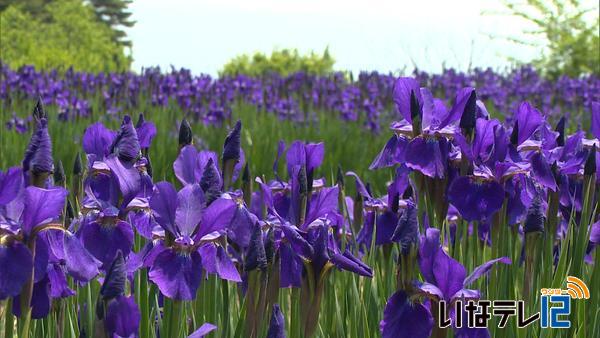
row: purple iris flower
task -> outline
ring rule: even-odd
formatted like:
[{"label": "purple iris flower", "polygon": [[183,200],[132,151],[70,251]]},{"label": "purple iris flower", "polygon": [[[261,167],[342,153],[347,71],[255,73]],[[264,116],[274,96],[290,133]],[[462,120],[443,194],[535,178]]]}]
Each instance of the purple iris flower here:
[{"label": "purple iris flower", "polygon": [[300,141],[294,141],[289,147],[286,154],[287,167],[289,176],[292,176],[293,168],[296,167],[300,167],[304,166],[306,169],[307,185],[309,189],[312,189],[312,185],[314,178],[314,170],[322,164],[324,156],[324,143],[311,143],[305,144]]},{"label": "purple iris flower", "polygon": [[[480,295],[478,290],[467,289],[468,286],[484,275],[498,262],[510,265],[511,261],[507,256],[491,260],[475,268],[468,277],[464,266],[449,256],[440,245],[440,233],[438,229],[428,228],[419,249],[419,265],[421,273],[426,282],[416,284],[417,292],[435,302],[443,300],[451,304],[458,299],[478,299]],[[380,324],[380,328],[383,337],[428,337],[433,326],[433,319],[430,310],[418,303],[414,303],[409,300],[405,291],[399,291],[389,299],[384,312],[384,318]]]},{"label": "purple iris flower", "polygon": [[6,123],[6,129],[11,131],[14,127],[14,130],[19,134],[23,134],[27,132],[29,128],[28,125],[27,120],[18,117],[15,112],[13,112],[12,117]]},{"label": "purple iris flower", "polygon": [[423,99],[422,114],[422,133],[411,141],[406,148],[405,155],[408,167],[420,171],[425,175],[431,177],[444,178],[450,149],[449,141],[445,138],[440,136],[453,136],[457,131],[457,125],[458,121],[461,117],[469,114],[472,109],[468,109],[467,104],[473,100],[469,99],[473,97],[475,92],[473,88],[465,88],[456,95],[456,102],[452,109],[448,110],[442,101],[434,98],[429,90],[421,89]]},{"label": "purple iris flower", "polygon": [[267,334],[267,338],[286,338],[285,329],[285,320],[283,314],[279,305],[274,303],[272,313]]},{"label": "purple iris flower", "polygon": [[140,113],[138,120],[135,127],[141,149],[148,149],[150,146],[157,132],[155,124],[151,122],[145,120],[144,114]]},{"label": "purple iris flower", "polygon": [[516,146],[520,146],[530,139],[531,137],[542,124],[544,120],[542,113],[528,102],[523,101],[519,106],[515,116],[515,123],[513,129],[513,144]]},{"label": "purple iris flower", "polygon": [[439,243],[440,231],[434,228],[428,228],[419,251],[419,266],[425,282],[417,286],[422,293],[435,300],[445,300],[449,302],[463,297],[468,298],[478,298],[480,293],[476,290],[465,289],[470,285],[490,270],[495,263],[499,262],[510,265],[511,261],[508,257],[503,257],[491,260],[475,268],[469,276],[466,276],[466,270],[460,263],[449,256],[443,249]]},{"label": "purple iris flower", "polygon": [[[458,129],[459,119],[461,125],[470,126],[474,123],[477,106],[476,94],[473,88],[464,88],[458,92],[454,105],[449,111],[442,100],[434,98],[431,92],[425,88],[420,88],[416,80],[409,78],[399,78],[395,83],[393,95],[397,110],[404,117],[403,121],[392,123],[392,129],[400,136],[393,136],[373,162],[369,168],[374,169],[384,167],[403,162],[410,168],[418,171],[427,176],[434,178],[445,178],[446,170],[451,147],[447,138],[455,134]],[[409,137],[414,137],[409,142]]]},{"label": "purple iris flower", "polygon": [[364,223],[357,235],[357,243],[367,248],[370,248],[374,233],[376,234],[375,245],[381,245],[390,243],[394,241],[392,237],[399,225],[399,221],[405,212],[401,208],[408,208],[409,201],[400,199],[409,185],[408,175],[410,170],[404,166],[398,166],[395,171],[395,175],[394,180],[388,185],[388,193],[386,197],[378,198],[374,198],[360,178],[355,172],[347,172],[346,175],[354,177],[356,180],[357,191],[364,201]]},{"label": "purple iris flower", "polygon": [[[177,158],[173,164],[175,175],[180,182],[185,185],[197,183],[201,183],[204,192],[212,195],[217,198],[223,189],[223,178],[218,167],[218,155],[214,152],[206,150],[199,151],[192,145],[187,145],[182,147]],[[241,148],[239,161],[235,165],[233,171],[233,181],[237,180],[244,165],[245,161],[245,154]]]},{"label": "purple iris flower", "polygon": [[455,179],[450,186],[448,193],[448,199],[457,209],[465,220],[470,221],[478,221],[489,220],[492,215],[501,208],[504,200],[504,191],[501,185],[497,181],[482,178],[478,178],[474,176],[463,176]]},{"label": "purple iris flower", "polygon": [[148,230],[150,220],[150,214],[142,211],[149,208],[148,200],[152,190],[152,179],[138,167],[121,161],[115,155],[111,155],[102,162],[95,162],[93,170],[84,182],[85,190],[85,197],[82,204],[86,211],[86,215],[81,218],[77,233],[85,247],[99,260],[103,263],[103,269],[107,269],[119,250],[126,256],[132,251],[134,234],[132,225],[126,221],[129,211],[137,211],[131,219],[136,221],[135,225],[150,238],[152,229]]},{"label": "purple iris flower", "polygon": [[383,338],[425,338],[430,336],[434,323],[433,317],[429,309],[425,306],[419,303],[411,301],[405,291],[398,291],[388,299],[384,312],[382,321],[380,323],[380,331]]},{"label": "purple iris flower", "polygon": [[409,142],[408,138],[404,136],[394,134],[386,143],[383,148],[370,165],[369,168],[371,170],[387,167],[393,166],[399,163],[404,162],[404,155],[406,151],[406,148]]},{"label": "purple iris flower", "polygon": [[95,161],[102,161],[109,153],[110,147],[117,133],[105,127],[100,121],[87,127],[84,133],[82,143],[83,149],[87,155],[88,163],[90,167],[92,166]]},{"label": "purple iris flower", "polygon": [[[119,250],[126,256],[130,254],[133,244],[133,227],[127,220],[133,221],[133,224],[144,237],[151,238],[155,225],[149,211],[148,200],[152,192],[153,182],[146,169],[147,163],[146,159],[140,157],[141,148],[137,132],[128,116],[124,116],[120,131],[116,133],[106,128],[99,122],[87,128],[83,137],[83,147],[88,159],[89,173],[84,182],[85,197],[82,202],[85,214],[79,221],[78,236],[90,252],[103,263],[103,269],[107,269]],[[144,130],[146,141],[150,142],[152,126],[141,118],[140,130]]]},{"label": "purple iris flower", "polygon": [[337,213],[338,201],[338,187],[322,188],[313,194],[307,214],[305,223],[299,228],[293,225],[277,212],[271,188],[264,183],[260,183],[267,212],[275,218],[271,222],[278,227],[280,236],[279,248],[281,257],[281,287],[300,287],[304,266],[303,262],[310,262],[315,274],[317,275],[333,266],[365,276],[372,276],[371,269],[355,257],[348,251],[340,252],[337,242],[329,231],[330,226]]},{"label": "purple iris flower", "polygon": [[190,300],[194,298],[202,277],[202,268],[212,269],[223,278],[240,281],[239,274],[223,249],[219,247],[215,250],[208,249],[202,244],[209,243],[219,237],[231,221],[237,203],[228,195],[223,195],[206,207],[205,195],[199,184],[188,184],[177,193],[169,182],[160,182],[155,185],[154,192],[150,200],[150,206],[159,225],[173,238],[172,243],[164,241],[159,245],[154,246],[152,255],[153,259],[145,264],[151,265],[149,278],[155,283],[163,294],[170,298],[180,300]]},{"label": "purple iris flower", "polygon": [[468,143],[465,137],[460,133],[455,134],[454,140],[461,150],[462,154],[474,167],[471,175],[454,178],[448,189],[448,199],[466,221],[487,221],[496,212],[500,209],[505,198],[505,186],[513,176],[526,173],[530,164],[522,162],[517,163],[506,161],[508,152],[508,136],[498,120],[476,119],[475,132],[472,143]]},{"label": "purple iris flower", "polygon": [[89,167],[93,167],[96,161],[101,162],[112,154],[115,154],[123,163],[130,164],[135,164],[140,159],[141,149],[148,148],[156,133],[156,128],[153,123],[145,121],[143,117],[139,119],[137,127],[134,127],[133,123],[130,117],[126,115],[123,119],[120,129],[116,132],[108,129],[100,122],[90,125],[85,131],[83,137],[83,148],[87,155]]},{"label": "purple iris flower", "polygon": [[[132,296],[129,297],[125,296],[125,292],[127,277],[126,264],[123,254],[119,251],[115,257],[107,273],[101,288],[99,298],[96,304],[96,313],[97,319],[103,322],[105,331],[109,336],[129,337],[137,333],[141,317],[140,311]],[[96,333],[102,336],[102,331]]]},{"label": "purple iris flower", "polygon": [[[98,263],[82,246],[77,239],[59,224],[51,223],[61,215],[64,207],[67,193],[65,189],[57,187],[46,189],[31,186],[24,188],[22,178],[23,172],[18,168],[11,168],[5,173],[0,173],[0,239],[0,265],[2,269],[0,276],[0,299],[19,295],[24,285],[31,277],[33,270],[34,292],[30,303],[34,308],[32,317],[41,318],[48,314],[50,297],[65,297],[73,294],[66,281],[65,272],[78,281],[87,282],[98,274]],[[36,245],[35,257],[26,244],[35,241]],[[16,306],[13,310],[18,314],[20,309]]]}]

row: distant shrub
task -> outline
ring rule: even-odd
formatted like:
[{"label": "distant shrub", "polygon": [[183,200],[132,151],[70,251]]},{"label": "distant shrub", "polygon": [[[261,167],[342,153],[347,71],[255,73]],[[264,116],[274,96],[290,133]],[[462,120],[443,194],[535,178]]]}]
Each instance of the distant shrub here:
[{"label": "distant shrub", "polygon": [[274,50],[270,56],[258,52],[251,56],[244,54],[236,57],[224,65],[220,73],[226,76],[241,74],[245,74],[251,76],[259,76],[271,73],[278,73],[284,75],[300,71],[311,74],[318,75],[324,75],[332,72],[335,61],[331,56],[327,48],[322,55],[312,52],[307,55],[300,55],[297,49]]},{"label": "distant shrub", "polygon": [[45,5],[43,15],[33,16],[18,5],[11,5],[0,13],[0,44],[1,48],[0,59],[11,67],[16,68],[25,65],[33,65],[39,69],[65,69],[71,66],[76,70],[95,72],[104,71],[122,71],[130,69],[131,58],[125,55],[124,47],[116,42],[113,35],[114,33],[109,26],[97,20],[91,7],[78,0],[58,0]]},{"label": "distant shrub", "polygon": [[[550,1],[530,0],[524,0],[524,2],[504,2],[511,15],[519,16],[530,22],[535,29],[523,33],[536,36],[542,35],[546,43],[540,57],[533,61],[534,65],[546,75],[552,78],[556,78],[561,75],[566,75],[574,77],[584,74],[593,74],[600,75],[600,23],[598,13],[599,9],[597,5],[593,8],[585,8],[578,0],[554,0]],[[526,40],[518,39],[510,39],[523,44],[534,45]]]}]

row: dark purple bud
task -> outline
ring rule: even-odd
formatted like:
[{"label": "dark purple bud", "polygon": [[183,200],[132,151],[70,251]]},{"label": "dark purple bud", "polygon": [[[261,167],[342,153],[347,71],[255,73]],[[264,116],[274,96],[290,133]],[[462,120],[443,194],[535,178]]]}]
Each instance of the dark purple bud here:
[{"label": "dark purple bud", "polygon": [[250,207],[251,204],[253,185],[249,168],[249,164],[247,161],[246,163],[243,170],[242,177],[242,182],[241,187],[246,205]]},{"label": "dark purple bud", "polygon": [[370,182],[367,182],[365,186],[367,192],[370,196],[374,195],[372,193],[371,185]]},{"label": "dark purple bud", "polygon": [[106,275],[104,282],[101,287],[100,292],[100,296],[96,303],[96,315],[98,319],[103,320],[106,312],[105,306],[107,301],[115,298],[124,294],[126,281],[126,268],[124,258],[122,253],[119,249]]},{"label": "dark purple bud", "polygon": [[395,230],[391,238],[392,241],[400,244],[402,254],[408,254],[412,246],[417,244],[418,240],[418,229],[419,227],[417,217],[417,209],[413,203],[408,203],[407,207],[404,211],[399,219]]},{"label": "dark purple bud", "polygon": [[408,199],[412,197],[413,197],[413,190],[411,185],[409,184],[403,194],[403,199]]},{"label": "dark purple bud", "polygon": [[560,146],[564,146],[565,142],[565,126],[566,120],[564,116],[563,116],[559,121],[556,126],[555,131],[559,133],[559,134],[556,139],[557,145]]},{"label": "dark purple bud", "polygon": [[470,95],[467,101],[459,123],[460,128],[469,131],[474,129],[476,124],[477,108],[477,98],[476,91],[472,90]]},{"label": "dark purple bud", "polygon": [[595,174],[596,172],[596,145],[594,144],[587,157],[584,168],[584,175],[586,176],[590,176]]},{"label": "dark purple bud", "polygon": [[70,222],[70,221],[74,219],[75,215],[75,213],[72,205],[70,201],[70,200],[67,199],[66,214],[66,218],[69,224]]},{"label": "dark purple bud", "polygon": [[319,226],[315,231],[313,240],[311,241],[314,249],[314,255],[311,263],[314,269],[314,273],[319,276],[326,263],[331,260],[330,259],[328,247],[328,230],[327,226]]},{"label": "dark purple bud", "polygon": [[60,160],[56,163],[53,178],[54,176],[54,184],[57,185],[64,186],[66,181],[66,178],[62,161],[61,162]]},{"label": "dark purple bud", "polygon": [[248,248],[247,247],[244,262],[244,271],[249,272],[258,269],[264,270],[267,266],[267,260],[266,253],[264,245],[262,231],[260,225],[256,223],[253,230]]},{"label": "dark purple bud", "polygon": [[51,173],[53,170],[52,147],[50,136],[48,132],[46,119],[41,119],[38,123],[38,127],[32,136],[29,144],[26,150],[23,162],[23,167],[24,171],[31,171],[34,175],[47,174]]},{"label": "dark purple bud", "polygon": [[299,191],[300,195],[303,196],[307,194],[308,192],[308,185],[306,171],[306,167],[302,165],[298,173]]},{"label": "dark purple bud", "polygon": [[76,157],[74,163],[73,170],[73,174],[76,175],[82,175],[83,173],[83,166],[82,162],[81,153],[79,152],[77,152]]},{"label": "dark purple bud", "polygon": [[222,156],[222,159],[224,166],[227,161],[233,160],[235,163],[240,159],[241,139],[241,129],[242,125],[240,120],[238,120],[233,129],[229,133],[225,139]]},{"label": "dark purple bud", "polygon": [[245,182],[250,182],[250,178],[249,163],[247,162],[244,167],[242,175],[242,181]]},{"label": "dark purple bud", "polygon": [[345,176],[340,165],[338,165],[336,179],[336,184],[341,188],[343,188],[345,183],[344,176]]},{"label": "dark purple bud", "polygon": [[420,118],[422,115],[421,107],[414,91],[415,90],[411,90],[410,105],[411,118],[413,119]]},{"label": "dark purple bud", "polygon": [[138,117],[138,119],[136,123],[136,128],[141,128],[145,122],[145,118],[143,113],[140,113]]},{"label": "dark purple bud", "polygon": [[545,216],[542,207],[541,199],[539,195],[536,195],[532,201],[532,203],[527,212],[524,227],[524,233],[539,232],[544,232],[544,228]]},{"label": "dark purple bud", "polygon": [[511,144],[516,145],[514,146],[518,145],[519,141],[519,128],[518,123],[516,120],[511,134],[510,139]]},{"label": "dark purple bud", "polygon": [[153,169],[151,161],[149,154],[147,154],[146,157],[146,161],[147,161],[145,166],[148,176],[152,177],[153,175]]},{"label": "dark purple bud", "polygon": [[119,131],[111,146],[110,152],[117,155],[120,160],[124,162],[131,162],[136,160],[140,155],[141,150],[138,138],[137,133],[129,116],[125,116],[122,123]]},{"label": "dark purple bud", "polygon": [[272,316],[271,317],[267,334],[267,338],[286,338],[285,331],[285,321],[281,310],[279,304],[273,304]]},{"label": "dark purple bud", "polygon": [[272,262],[275,255],[275,248],[274,233],[272,228],[270,228],[267,233],[264,242],[265,252],[266,258],[268,263]]},{"label": "dark purple bud", "polygon": [[204,170],[200,181],[200,185],[205,195],[208,204],[209,204],[221,195],[221,188],[222,184],[220,176],[215,164],[212,158],[210,158],[207,163]]},{"label": "dark purple bud", "polygon": [[558,164],[556,161],[552,164],[551,169],[552,175],[554,178],[557,185],[560,185],[560,173],[558,168]]},{"label": "dark purple bud", "polygon": [[186,119],[183,119],[180,126],[179,131],[179,146],[182,147],[192,144],[193,138],[193,133],[191,127],[187,121]]},{"label": "dark purple bud", "polygon": [[101,295],[104,300],[110,299],[124,294],[127,274],[126,273],[126,267],[124,257],[122,251],[118,250],[116,255],[107,273],[106,277],[102,286],[100,290]]},{"label": "dark purple bud", "polygon": [[414,90],[411,90],[410,105],[410,109],[412,122],[413,134],[415,136],[421,134],[422,120],[421,122],[422,116],[422,109],[416,96]]},{"label": "dark purple bud", "polygon": [[44,106],[43,101],[41,96],[39,96],[33,111],[33,116],[36,120],[47,119],[47,114],[44,108]]}]

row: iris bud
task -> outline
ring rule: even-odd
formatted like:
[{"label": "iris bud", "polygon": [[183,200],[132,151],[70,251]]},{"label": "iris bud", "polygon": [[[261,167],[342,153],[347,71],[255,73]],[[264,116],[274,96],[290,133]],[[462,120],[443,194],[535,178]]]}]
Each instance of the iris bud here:
[{"label": "iris bud", "polygon": [[184,147],[184,146],[192,144],[193,138],[193,133],[190,125],[189,124],[186,119],[183,119],[180,126],[179,131],[179,138],[178,136],[179,144],[180,148]]}]

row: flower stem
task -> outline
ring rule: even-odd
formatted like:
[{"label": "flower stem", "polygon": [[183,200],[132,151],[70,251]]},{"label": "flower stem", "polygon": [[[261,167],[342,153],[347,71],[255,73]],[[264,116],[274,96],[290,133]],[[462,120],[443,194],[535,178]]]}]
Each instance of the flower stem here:
[{"label": "flower stem", "polygon": [[[20,304],[21,316],[20,321],[22,321],[21,329],[19,337],[28,338],[29,336],[29,328],[31,320],[31,300],[33,291],[35,272],[34,268],[32,266],[31,274],[27,282],[23,287],[20,298]],[[34,235],[28,239],[27,244],[28,248],[32,255],[32,261],[36,262],[35,261],[36,241]]]},{"label": "flower stem", "polygon": [[4,327],[5,333],[5,338],[13,338],[14,322],[14,317],[12,313],[12,298],[10,297],[6,300],[4,312],[5,316],[5,323]]}]

